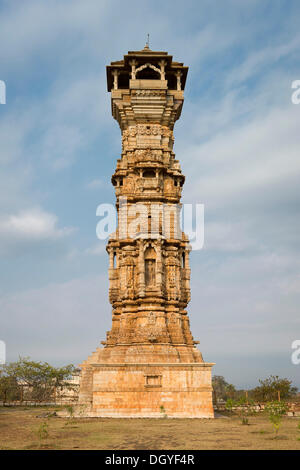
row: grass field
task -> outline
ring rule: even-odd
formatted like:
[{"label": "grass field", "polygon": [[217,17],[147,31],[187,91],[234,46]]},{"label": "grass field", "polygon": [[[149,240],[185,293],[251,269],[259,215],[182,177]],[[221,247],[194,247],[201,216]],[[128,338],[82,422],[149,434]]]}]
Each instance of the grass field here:
[{"label": "grass field", "polygon": [[213,420],[189,419],[118,419],[98,418],[82,419],[51,417],[49,418],[42,416],[47,411],[54,411],[54,408],[10,408],[6,407],[0,409],[0,449],[99,449],[126,450],[205,449],[300,449],[300,431],[298,427],[299,419],[295,418],[284,418],[276,439],[271,423],[266,416],[258,415],[249,418],[249,425],[242,425],[240,418],[233,416],[224,416]]}]

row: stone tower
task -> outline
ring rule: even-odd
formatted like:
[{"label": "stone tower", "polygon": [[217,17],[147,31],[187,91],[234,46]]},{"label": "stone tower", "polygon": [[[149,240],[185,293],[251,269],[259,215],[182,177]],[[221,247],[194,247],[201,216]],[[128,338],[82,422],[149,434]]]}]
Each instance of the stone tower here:
[{"label": "stone tower", "polygon": [[86,416],[127,417],[160,417],[164,413],[171,417],[213,417],[211,375],[212,363],[205,363],[191,334],[186,307],[190,299],[189,240],[179,227],[180,200],[184,177],[173,151],[173,129],[175,122],[180,116],[183,104],[183,95],[188,69],[183,63],[174,62],[168,52],[154,52],[146,45],[142,51],[130,51],[122,60],[111,63],[107,68],[108,91],[111,92],[112,115],[118,121],[122,135],[122,153],[112,179],[116,194],[116,206],[118,213],[118,224],[116,232],[111,235],[107,247],[109,258],[109,296],[112,307],[112,327],[102,345],[82,365],[79,403],[86,405]]}]

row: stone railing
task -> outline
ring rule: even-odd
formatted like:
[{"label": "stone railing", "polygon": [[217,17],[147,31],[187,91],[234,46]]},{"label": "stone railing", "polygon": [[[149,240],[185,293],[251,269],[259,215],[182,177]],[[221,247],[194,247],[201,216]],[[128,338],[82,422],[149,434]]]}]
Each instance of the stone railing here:
[{"label": "stone railing", "polygon": [[[237,413],[244,410],[246,412],[261,412],[265,411],[266,403],[256,403],[254,404],[248,404],[237,406],[233,406],[230,410],[235,413]],[[300,417],[300,402],[288,402],[286,403],[288,408],[287,416],[291,416]],[[226,403],[222,404],[216,404],[214,405],[214,409],[216,412],[220,412],[229,411],[226,407]]]}]

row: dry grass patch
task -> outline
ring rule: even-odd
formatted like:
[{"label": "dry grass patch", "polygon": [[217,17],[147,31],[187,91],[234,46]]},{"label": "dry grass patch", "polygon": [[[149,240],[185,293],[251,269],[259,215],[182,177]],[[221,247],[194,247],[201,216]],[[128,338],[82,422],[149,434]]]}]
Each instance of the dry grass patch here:
[{"label": "dry grass patch", "polygon": [[298,428],[298,420],[294,418],[284,418],[277,438],[276,439],[271,424],[266,416],[258,415],[249,418],[249,425],[243,425],[238,417],[219,418],[214,420],[190,419],[119,419],[97,418],[59,418],[54,416],[47,418],[43,414],[48,411],[53,411],[53,408],[0,408],[0,430],[1,436],[0,449],[89,449],[136,450],[147,449],[151,450],[178,449],[300,449],[300,432]]}]

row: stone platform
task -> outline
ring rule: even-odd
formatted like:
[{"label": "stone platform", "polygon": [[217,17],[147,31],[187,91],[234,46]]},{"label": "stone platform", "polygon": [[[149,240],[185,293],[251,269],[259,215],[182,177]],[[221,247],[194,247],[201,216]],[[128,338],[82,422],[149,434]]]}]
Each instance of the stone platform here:
[{"label": "stone platform", "polygon": [[175,418],[214,418],[211,396],[211,363],[204,363],[200,364],[92,364],[92,403],[85,411],[85,416],[96,417],[141,418],[160,418],[164,416]]},{"label": "stone platform", "polygon": [[[152,355],[147,345],[143,351],[140,347],[131,347],[130,357],[127,349],[127,357],[132,360],[135,355],[137,361],[128,363],[103,363],[97,362],[106,357],[111,360],[115,360],[121,356],[121,351],[117,356],[115,349],[98,348],[93,355],[81,365],[82,369],[81,385],[79,403],[85,405],[84,416],[95,417],[142,418],[160,418],[166,416],[172,418],[214,418],[212,402],[211,369],[214,363],[198,362],[148,362],[137,362],[148,356],[155,360],[157,348],[161,354],[165,349],[164,357],[165,361],[170,357],[170,352],[176,352],[177,361],[181,360],[177,349],[169,345],[152,345]],[[202,359],[201,353],[194,347],[190,347],[185,350],[185,355],[189,360]]]}]

